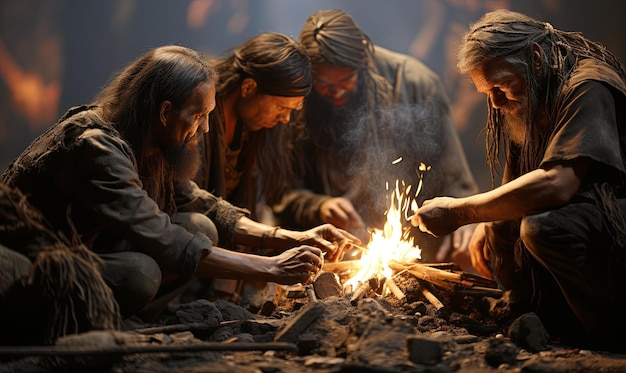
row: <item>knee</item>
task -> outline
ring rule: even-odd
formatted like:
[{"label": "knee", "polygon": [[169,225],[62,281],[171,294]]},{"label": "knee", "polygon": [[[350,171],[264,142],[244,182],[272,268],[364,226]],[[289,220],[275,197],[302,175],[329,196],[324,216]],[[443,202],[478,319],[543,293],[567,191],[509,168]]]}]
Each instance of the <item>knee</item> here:
[{"label": "knee", "polygon": [[185,212],[183,213],[178,213],[171,217],[172,222],[183,227],[192,233],[200,232],[204,233],[215,245],[219,242],[219,235],[216,227],[212,220],[202,213]]},{"label": "knee", "polygon": [[106,254],[102,255],[105,262],[104,278],[111,287],[118,302],[122,316],[129,316],[137,312],[150,302],[155,296],[160,288],[162,275],[160,268],[156,261],[148,255],[137,252],[118,252],[120,253]]},{"label": "knee", "polygon": [[559,234],[551,222],[548,212],[525,216],[521,221],[520,230],[520,237],[526,248],[536,257],[541,257],[543,252],[548,249],[554,246],[549,243],[559,235]]}]

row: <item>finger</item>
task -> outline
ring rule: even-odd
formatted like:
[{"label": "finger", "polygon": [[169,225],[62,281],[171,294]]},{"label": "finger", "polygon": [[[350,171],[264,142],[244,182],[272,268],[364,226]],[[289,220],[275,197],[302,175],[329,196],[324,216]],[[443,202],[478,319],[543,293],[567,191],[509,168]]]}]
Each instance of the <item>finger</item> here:
[{"label": "finger", "polygon": [[417,213],[413,215],[411,219],[411,224],[416,227],[419,227],[421,222],[421,219],[420,219],[418,214]]},{"label": "finger", "polygon": [[343,222],[343,225],[346,225],[350,220],[349,214],[343,209],[339,206],[333,206],[335,207],[331,208],[329,212],[331,216],[331,219],[337,220]]},{"label": "finger", "polygon": [[[306,247],[302,254],[299,258],[302,262],[309,263],[317,267],[321,267],[323,262],[323,257],[322,252],[319,248],[313,247]],[[334,245],[333,248],[334,250]]]},{"label": "finger", "polygon": [[331,232],[333,236],[333,238],[339,241],[348,240],[354,243],[359,244],[361,243],[361,241],[358,237],[347,231],[343,229],[332,227]]},{"label": "finger", "polygon": [[480,251],[479,251],[475,253],[472,253],[472,265],[478,272],[480,274],[486,277],[491,278],[492,278],[492,274],[487,262],[485,260],[480,254]]}]

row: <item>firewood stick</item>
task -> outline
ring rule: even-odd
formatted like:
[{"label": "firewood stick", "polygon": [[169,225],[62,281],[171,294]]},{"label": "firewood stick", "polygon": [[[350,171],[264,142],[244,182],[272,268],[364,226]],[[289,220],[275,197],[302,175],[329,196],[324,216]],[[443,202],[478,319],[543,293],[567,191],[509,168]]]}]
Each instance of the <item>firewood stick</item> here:
[{"label": "firewood stick", "polygon": [[385,286],[389,288],[389,290],[400,300],[404,300],[405,296],[404,292],[399,288],[391,276],[385,279]]},{"label": "firewood stick", "polygon": [[420,289],[423,295],[429,302],[435,306],[437,310],[441,310],[444,306],[442,302],[428,289],[426,287],[422,286]]},{"label": "firewood stick", "polygon": [[350,261],[330,262],[325,262],[322,267],[322,270],[329,272],[338,273],[350,271],[354,271],[360,269],[362,265],[360,264],[358,260],[348,260]]},{"label": "firewood stick", "polygon": [[488,287],[497,288],[497,283],[489,279],[467,273],[451,272],[420,264],[419,263],[415,264],[405,265],[401,263],[390,261],[389,265],[392,269],[397,271],[401,270],[405,270],[420,279],[446,287],[446,281],[449,281],[465,287],[473,287],[477,285]]},{"label": "firewood stick", "polygon": [[171,333],[175,333],[187,331],[200,330],[216,329],[220,327],[239,322],[238,320],[229,320],[229,321],[220,322],[219,326],[209,326],[203,323],[178,324],[174,324],[162,326],[135,329],[132,331],[141,334],[146,334]]},{"label": "firewood stick", "polygon": [[313,285],[309,284],[307,284],[306,286],[305,284],[306,293],[308,297],[310,302],[315,302],[317,301],[317,297],[314,290]]},{"label": "firewood stick", "polygon": [[458,289],[458,293],[474,296],[486,296],[494,298],[500,298],[503,294],[503,290],[494,288],[485,287],[481,287],[477,286],[478,287],[466,288]]},{"label": "firewood stick", "polygon": [[356,304],[370,289],[370,287],[369,282],[365,281],[367,282],[362,283],[358,286],[356,288],[352,296],[351,297],[350,302],[352,305],[356,305]]}]

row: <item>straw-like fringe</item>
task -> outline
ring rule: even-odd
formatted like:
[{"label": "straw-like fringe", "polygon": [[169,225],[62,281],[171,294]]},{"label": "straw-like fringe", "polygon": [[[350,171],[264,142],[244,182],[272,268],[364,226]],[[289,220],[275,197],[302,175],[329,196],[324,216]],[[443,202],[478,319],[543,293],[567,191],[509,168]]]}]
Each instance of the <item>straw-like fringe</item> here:
[{"label": "straw-like fringe", "polygon": [[59,244],[44,250],[37,256],[30,279],[31,283],[38,284],[42,287],[44,299],[51,301],[52,311],[50,318],[49,342],[53,341],[60,336],[92,329],[118,329],[120,320],[118,304],[115,300],[112,292],[101,277],[99,269],[102,262],[100,258],[85,247],[72,248]]},{"label": "straw-like fringe", "polygon": [[29,280],[30,284],[41,286],[43,299],[52,305],[52,312],[48,315],[50,328],[47,332],[46,343],[53,343],[58,337],[91,329],[118,329],[121,319],[118,305],[111,290],[102,278],[100,270],[104,262],[83,244],[71,223],[68,210],[68,220],[72,229],[72,235],[70,239],[61,234],[57,234],[50,228],[42,214],[28,203],[25,196],[18,190],[0,183],[0,231],[9,234],[24,230],[33,235],[40,235],[49,244],[43,245],[34,262]]}]

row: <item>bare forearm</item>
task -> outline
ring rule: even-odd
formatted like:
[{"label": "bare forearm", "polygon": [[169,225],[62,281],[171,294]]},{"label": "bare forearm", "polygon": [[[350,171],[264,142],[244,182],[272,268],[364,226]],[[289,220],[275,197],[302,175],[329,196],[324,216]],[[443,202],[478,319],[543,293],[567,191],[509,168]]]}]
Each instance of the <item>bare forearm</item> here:
[{"label": "bare forearm", "polygon": [[281,229],[280,228],[260,223],[246,217],[242,217],[237,223],[234,230],[234,240],[236,244],[247,246],[254,249],[269,248],[275,248],[278,250],[285,249],[294,245],[295,241],[290,239],[288,235],[289,231]]},{"label": "bare forearm", "polygon": [[541,169],[535,170],[520,177],[491,191],[460,199],[458,201],[463,211],[461,215],[464,224],[489,221],[510,220],[520,218],[533,212],[556,207],[568,202],[579,189],[581,181],[572,168],[558,166],[547,170]]},{"label": "bare forearm", "polygon": [[211,251],[199,264],[196,273],[196,277],[207,277],[250,280],[261,280],[265,279],[270,271],[271,265],[269,258],[235,252],[217,247],[213,247]]}]

